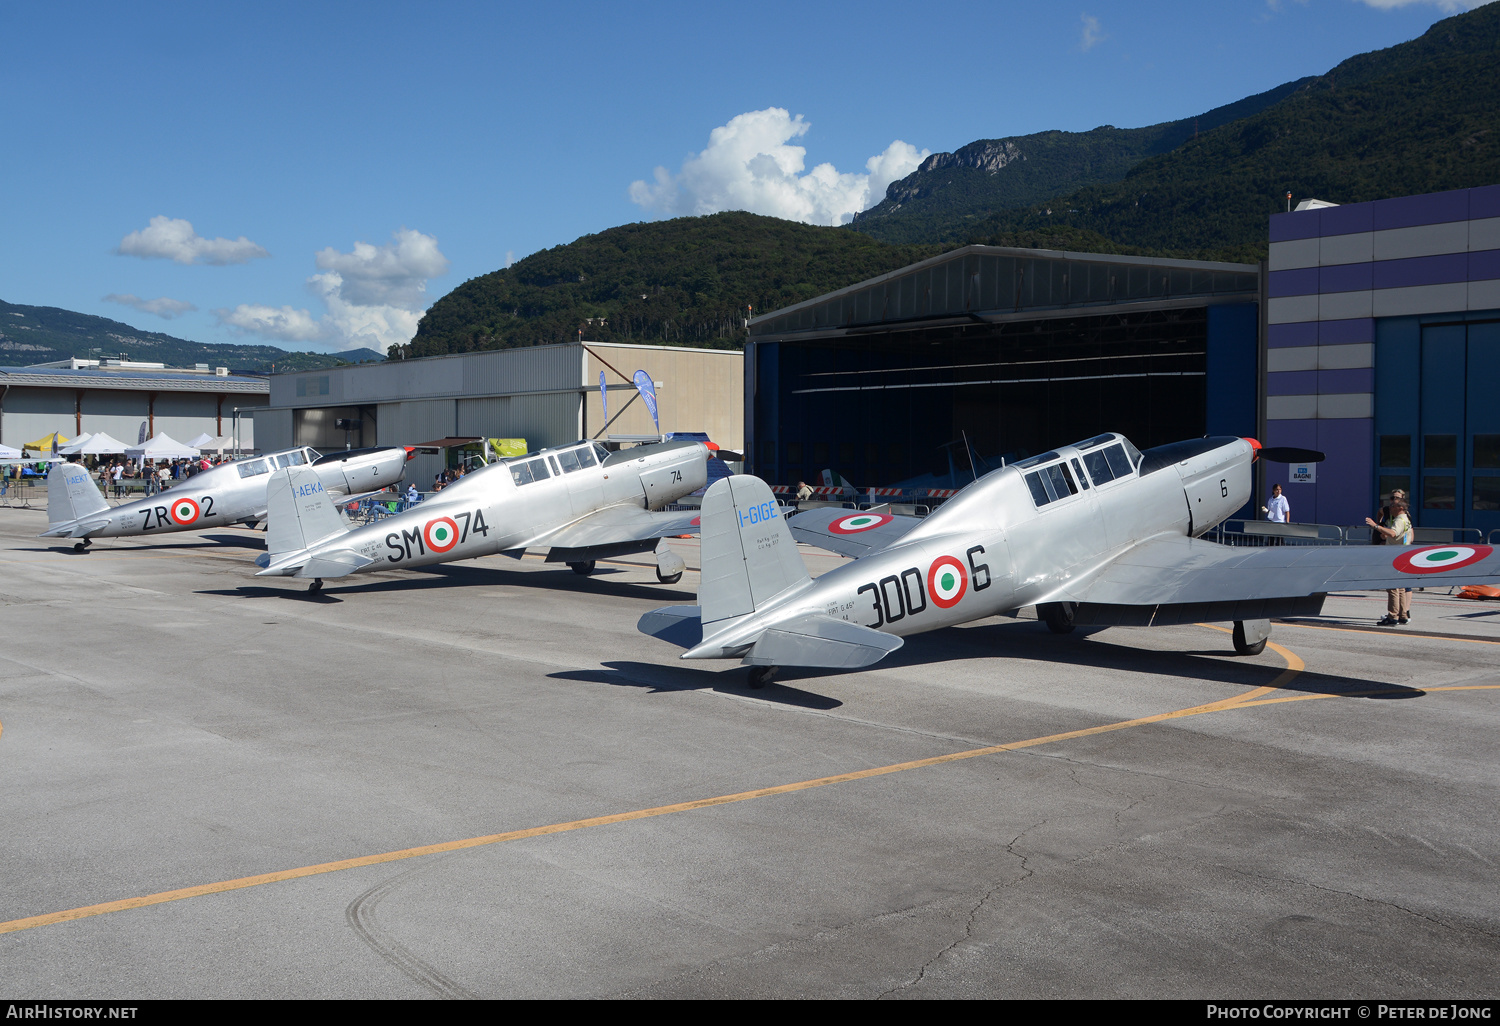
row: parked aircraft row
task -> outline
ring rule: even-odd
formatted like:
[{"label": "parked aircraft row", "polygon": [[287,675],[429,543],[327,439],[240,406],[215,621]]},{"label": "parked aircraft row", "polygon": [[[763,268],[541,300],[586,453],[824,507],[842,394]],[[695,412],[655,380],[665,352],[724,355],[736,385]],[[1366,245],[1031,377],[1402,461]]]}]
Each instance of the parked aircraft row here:
[{"label": "parked aircraft row", "polygon": [[[685,564],[661,539],[702,531],[698,604],[663,607],[640,618],[641,632],[684,646],[683,659],[739,659],[750,668],[751,686],[763,686],[780,667],[862,668],[901,648],[904,637],[1033,606],[1054,633],[1085,625],[1151,625],[1232,621],[1234,650],[1245,655],[1264,651],[1272,617],[1318,614],[1329,591],[1500,582],[1500,556],[1480,543],[1411,547],[1230,547],[1201,537],[1248,502],[1256,456],[1302,460],[1317,454],[1265,451],[1253,439],[1206,437],[1141,451],[1111,432],[987,473],[925,519],[881,510],[817,509],[791,516],[755,476],[726,477],[707,489],[700,514],[661,511],[707,483],[708,445],[676,440],[613,453],[586,440],[488,464],[407,511],[367,525],[352,527],[338,507],[401,480],[409,451],[399,447],[322,455],[300,448],[221,466],[149,499],[111,508],[83,468],[63,463],[49,473],[49,537],[90,538],[141,535],[233,523],[266,523],[268,551],[256,560],[260,575],[311,579],[314,592],[328,579],[545,547],[548,559],[589,574],[598,559],[655,550],[659,581],[675,584]],[[799,540],[845,555],[852,560],[813,580],[796,548]]]}]

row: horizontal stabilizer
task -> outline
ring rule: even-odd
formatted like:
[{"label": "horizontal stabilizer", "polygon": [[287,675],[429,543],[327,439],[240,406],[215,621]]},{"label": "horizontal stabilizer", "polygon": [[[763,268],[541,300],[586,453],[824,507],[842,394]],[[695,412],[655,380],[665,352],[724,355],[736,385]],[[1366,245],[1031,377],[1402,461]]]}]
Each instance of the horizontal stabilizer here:
[{"label": "horizontal stabilizer", "polygon": [[903,645],[903,639],[856,624],[815,614],[810,614],[778,624],[761,635],[744,659],[745,664],[776,666],[796,666],[841,669],[857,669],[874,663]]},{"label": "horizontal stabilizer", "polygon": [[889,505],[859,511],[839,508],[821,508],[802,511],[787,520],[787,525],[796,541],[814,545],[854,559],[892,545],[921,522],[919,518],[888,513]]},{"label": "horizontal stabilizer", "polygon": [[638,631],[682,648],[691,648],[700,643],[702,638],[701,609],[695,605],[680,605],[659,608],[643,615],[638,622]]},{"label": "horizontal stabilizer", "polygon": [[328,552],[322,552],[308,560],[296,576],[307,578],[335,578],[344,577],[376,561],[372,558],[347,549]]}]

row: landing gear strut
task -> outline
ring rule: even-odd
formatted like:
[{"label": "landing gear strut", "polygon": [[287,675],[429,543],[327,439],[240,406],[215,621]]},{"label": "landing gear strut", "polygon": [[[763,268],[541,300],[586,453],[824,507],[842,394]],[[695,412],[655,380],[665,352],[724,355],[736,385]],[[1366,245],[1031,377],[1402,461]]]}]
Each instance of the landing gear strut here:
[{"label": "landing gear strut", "polygon": [[579,562],[571,562],[567,564],[576,574],[583,576],[587,576],[593,573],[595,568],[595,562],[594,560]]},{"label": "landing gear strut", "polygon": [[780,667],[772,666],[752,666],[749,671],[748,680],[749,687],[753,689],[762,689],[770,682],[778,671]]},{"label": "landing gear strut", "polygon": [[320,592],[323,586],[323,580],[319,578],[314,580],[308,589],[308,594],[315,594]]},{"label": "landing gear strut", "polygon": [[1068,602],[1041,603],[1037,607],[1038,616],[1044,621],[1051,632],[1057,634],[1064,634],[1071,633],[1075,628],[1076,603]]}]

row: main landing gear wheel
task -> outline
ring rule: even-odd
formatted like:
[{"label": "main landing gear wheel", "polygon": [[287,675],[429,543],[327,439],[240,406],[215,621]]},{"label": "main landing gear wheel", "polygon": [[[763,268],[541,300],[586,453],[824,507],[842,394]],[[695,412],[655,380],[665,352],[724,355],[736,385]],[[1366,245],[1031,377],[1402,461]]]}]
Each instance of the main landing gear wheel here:
[{"label": "main landing gear wheel", "polygon": [[308,594],[315,594],[321,592],[323,585],[323,581],[321,578],[315,579],[308,589]]},{"label": "main landing gear wheel", "polygon": [[749,671],[748,680],[749,687],[753,689],[760,689],[765,687],[773,678],[780,668],[773,666],[752,666]]},{"label": "main landing gear wheel", "polygon": [[595,569],[595,561],[590,560],[585,562],[571,562],[567,564],[576,574],[583,576],[587,576],[593,573]]},{"label": "main landing gear wheel", "polygon": [[674,574],[664,576],[658,568],[657,576],[660,583],[669,585],[678,583],[683,575],[680,571]]},{"label": "main landing gear wheel", "polygon": [[1037,606],[1038,615],[1044,621],[1051,632],[1057,634],[1064,634],[1071,633],[1075,628],[1076,604],[1071,602],[1059,602],[1055,603],[1044,603]]},{"label": "main landing gear wheel", "polygon": [[[1253,656],[1261,654],[1265,649],[1268,641],[1269,623],[1265,621],[1251,621],[1248,632],[1245,621],[1235,621],[1232,634],[1233,644],[1236,654],[1244,656]],[[1259,638],[1251,642],[1250,638]]]}]

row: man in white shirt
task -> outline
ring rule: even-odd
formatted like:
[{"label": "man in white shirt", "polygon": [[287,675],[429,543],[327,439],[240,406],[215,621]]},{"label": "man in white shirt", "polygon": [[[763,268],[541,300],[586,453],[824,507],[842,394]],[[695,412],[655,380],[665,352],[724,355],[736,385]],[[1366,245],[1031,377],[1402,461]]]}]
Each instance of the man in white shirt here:
[{"label": "man in white shirt", "polygon": [[1289,523],[1289,503],[1282,493],[1282,486],[1278,484],[1273,486],[1272,495],[1267,504],[1262,509],[1266,514],[1267,521],[1275,523]]}]

